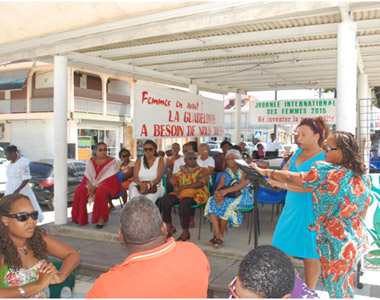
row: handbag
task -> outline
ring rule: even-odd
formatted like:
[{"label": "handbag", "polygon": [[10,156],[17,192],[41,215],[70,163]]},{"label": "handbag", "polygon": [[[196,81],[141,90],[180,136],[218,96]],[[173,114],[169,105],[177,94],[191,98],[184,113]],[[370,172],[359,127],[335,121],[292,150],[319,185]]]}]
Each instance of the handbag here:
[{"label": "handbag", "polygon": [[189,188],[187,189],[181,190],[179,194],[179,198],[180,202],[183,198],[194,198],[195,195],[198,191],[198,189],[195,189]]},{"label": "handbag", "polygon": [[[231,192],[225,195],[224,197],[231,198],[236,198],[240,196],[242,194],[240,190],[238,191]],[[229,186],[225,186],[227,185],[222,186],[219,190],[223,190],[228,188],[231,187],[232,187],[237,184],[237,182],[235,178],[231,181],[231,185]]]},{"label": "handbag", "polygon": [[[157,191],[157,185],[154,185],[152,186],[147,190],[145,194],[147,194],[156,193]],[[141,192],[141,186],[137,185],[136,186],[136,187],[139,192],[140,194]],[[143,183],[150,183],[150,181],[143,181]]]}]

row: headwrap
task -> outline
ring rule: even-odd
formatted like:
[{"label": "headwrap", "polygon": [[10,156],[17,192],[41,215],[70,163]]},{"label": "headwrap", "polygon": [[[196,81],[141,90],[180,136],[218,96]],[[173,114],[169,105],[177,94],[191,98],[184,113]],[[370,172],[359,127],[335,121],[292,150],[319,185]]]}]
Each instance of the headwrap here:
[{"label": "headwrap", "polygon": [[241,152],[235,149],[229,149],[226,153],[226,158],[229,154],[233,154],[235,155],[237,159],[241,159],[242,157],[241,153],[239,153]]}]

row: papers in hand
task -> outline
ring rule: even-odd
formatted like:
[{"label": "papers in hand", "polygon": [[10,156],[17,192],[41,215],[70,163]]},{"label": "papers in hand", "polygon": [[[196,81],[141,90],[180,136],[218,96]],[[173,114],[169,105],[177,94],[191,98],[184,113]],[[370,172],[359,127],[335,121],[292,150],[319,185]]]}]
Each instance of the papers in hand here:
[{"label": "papers in hand", "polygon": [[243,159],[235,159],[235,160],[237,164],[245,173],[246,174],[245,179],[247,179],[251,181],[256,181],[260,184],[259,185],[267,189],[272,190],[274,191],[275,189],[260,173],[253,168],[248,165]]}]

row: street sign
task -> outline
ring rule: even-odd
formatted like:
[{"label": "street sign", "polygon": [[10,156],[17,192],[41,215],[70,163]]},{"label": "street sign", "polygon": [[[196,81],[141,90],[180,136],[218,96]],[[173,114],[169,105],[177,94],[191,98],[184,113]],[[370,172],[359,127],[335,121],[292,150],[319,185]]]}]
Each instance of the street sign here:
[{"label": "street sign", "polygon": [[255,138],[259,138],[262,137],[263,134],[261,130],[258,130],[254,131],[254,136]]}]

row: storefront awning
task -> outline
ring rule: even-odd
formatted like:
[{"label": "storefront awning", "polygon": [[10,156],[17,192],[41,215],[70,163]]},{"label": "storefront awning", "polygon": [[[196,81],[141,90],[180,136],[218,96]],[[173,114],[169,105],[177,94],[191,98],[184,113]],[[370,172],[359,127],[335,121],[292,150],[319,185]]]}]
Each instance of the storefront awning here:
[{"label": "storefront awning", "polygon": [[0,90],[17,90],[22,89],[24,85],[29,72],[29,70],[23,70],[19,71],[15,71],[11,72],[0,73]]}]

